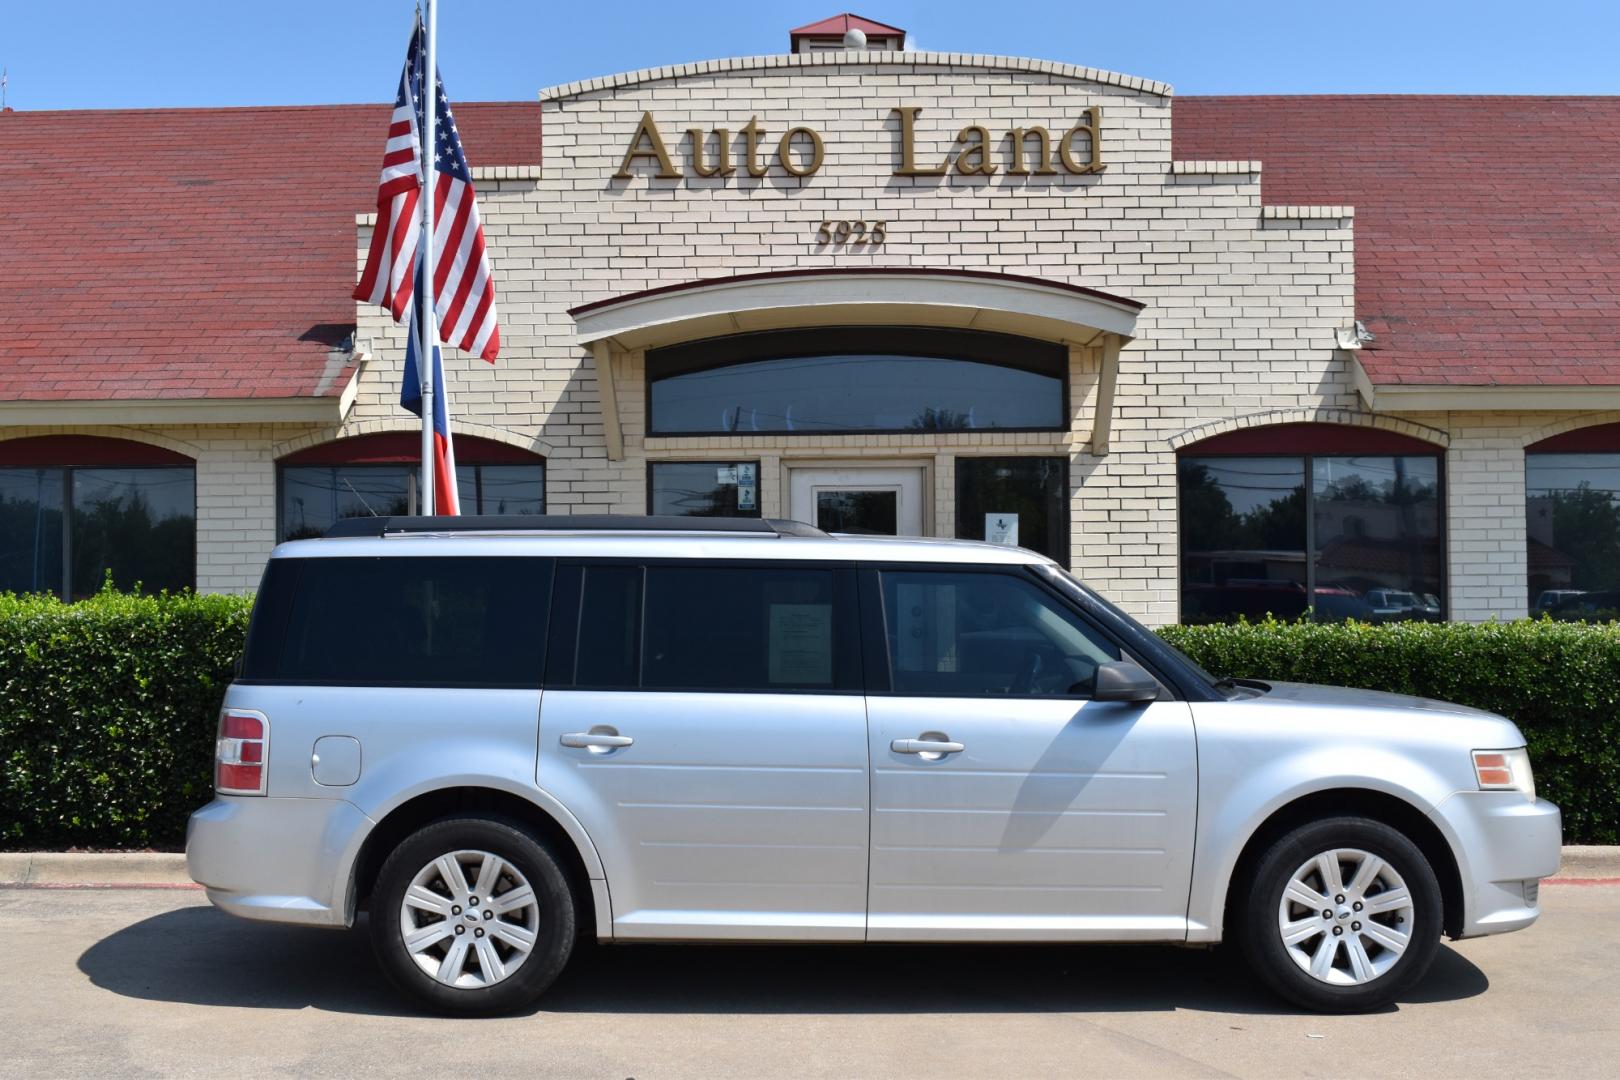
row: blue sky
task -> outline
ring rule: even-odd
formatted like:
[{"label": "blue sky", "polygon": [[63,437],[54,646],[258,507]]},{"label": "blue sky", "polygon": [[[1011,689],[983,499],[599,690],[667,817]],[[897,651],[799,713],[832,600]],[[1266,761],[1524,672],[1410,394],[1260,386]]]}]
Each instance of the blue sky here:
[{"label": "blue sky", "polygon": [[[1169,81],[1179,93],[1620,93],[1620,1],[1554,0],[1533,5],[1477,0],[1226,2],[1215,0],[860,0],[860,14],[909,29],[918,48],[1039,56]],[[157,3],[0,0],[0,63],[10,71],[9,104],[20,109],[330,103],[389,100],[401,63],[413,6],[410,0],[161,0]],[[585,3],[554,0],[440,0],[441,70],[454,100],[527,99],[547,85],[663,63],[786,50],[788,29],[842,11],[841,0],[616,0]]]}]

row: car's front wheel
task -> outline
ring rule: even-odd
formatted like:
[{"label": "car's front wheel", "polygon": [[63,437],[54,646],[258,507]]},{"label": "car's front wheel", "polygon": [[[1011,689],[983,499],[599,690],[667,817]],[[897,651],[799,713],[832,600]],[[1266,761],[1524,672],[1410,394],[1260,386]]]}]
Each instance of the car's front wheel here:
[{"label": "car's front wheel", "polygon": [[1421,850],[1402,833],[1380,822],[1362,817],[1339,817],[1308,823],[1279,838],[1263,853],[1238,894],[1237,935],[1245,957],[1258,976],[1282,996],[1309,1009],[1327,1012],[1361,1012],[1389,1004],[1423,977],[1437,953],[1443,920],[1440,889],[1435,874]]},{"label": "car's front wheel", "polygon": [[438,1011],[468,1015],[508,1013],[534,1003],[566,965],[575,935],[575,905],[563,869],[547,847],[529,833],[507,822],[482,818],[452,818],[429,824],[403,841],[384,862],[370,903],[371,938],[380,963],[394,984]]}]

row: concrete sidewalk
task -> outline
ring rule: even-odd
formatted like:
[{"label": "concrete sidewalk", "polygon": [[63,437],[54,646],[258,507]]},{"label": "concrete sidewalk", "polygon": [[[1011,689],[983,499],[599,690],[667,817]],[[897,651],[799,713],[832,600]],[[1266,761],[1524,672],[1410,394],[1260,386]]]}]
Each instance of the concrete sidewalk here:
[{"label": "concrete sidewalk", "polygon": [[[25,853],[0,853],[0,885],[71,886],[185,886],[193,884],[186,871],[184,854],[148,852],[126,853]],[[1562,864],[1556,880],[1620,879],[1620,846],[1570,845],[1563,848]]]}]

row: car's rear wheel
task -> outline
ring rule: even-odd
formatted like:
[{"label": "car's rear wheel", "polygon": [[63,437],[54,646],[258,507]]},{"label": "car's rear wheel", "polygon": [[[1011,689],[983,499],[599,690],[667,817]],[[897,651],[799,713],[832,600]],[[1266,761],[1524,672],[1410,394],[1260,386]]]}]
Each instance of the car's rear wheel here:
[{"label": "car's rear wheel", "polygon": [[1443,918],[1440,889],[1435,874],[1420,849],[1398,830],[1368,818],[1339,817],[1306,824],[1277,839],[1262,855],[1240,891],[1236,930],[1246,960],[1264,982],[1288,1000],[1318,1012],[1359,1012],[1386,1006],[1422,978],[1437,954]]},{"label": "car's rear wheel", "polygon": [[574,901],[561,865],[543,843],[514,824],[485,818],[456,818],[437,821],[406,838],[390,855],[382,867],[371,902],[371,943],[385,972],[400,989],[440,1012],[473,1015],[500,1014],[533,1004],[565,966],[574,941],[576,918]]}]

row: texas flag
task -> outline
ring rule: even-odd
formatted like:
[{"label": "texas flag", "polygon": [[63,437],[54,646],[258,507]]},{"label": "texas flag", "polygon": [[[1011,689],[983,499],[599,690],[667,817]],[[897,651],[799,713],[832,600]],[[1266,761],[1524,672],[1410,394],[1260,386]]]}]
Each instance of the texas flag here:
[{"label": "texas flag", "polygon": [[[433,404],[433,474],[435,479],[434,510],[439,515],[456,515],[460,514],[453,443],[449,425],[449,408],[441,348],[436,343],[432,348]],[[409,313],[406,353],[400,399],[402,406],[417,416],[422,417],[422,400],[417,343],[421,331],[416,306],[413,301]],[[420,279],[421,268],[419,264],[417,273]],[[425,295],[419,290],[416,295]]]}]

